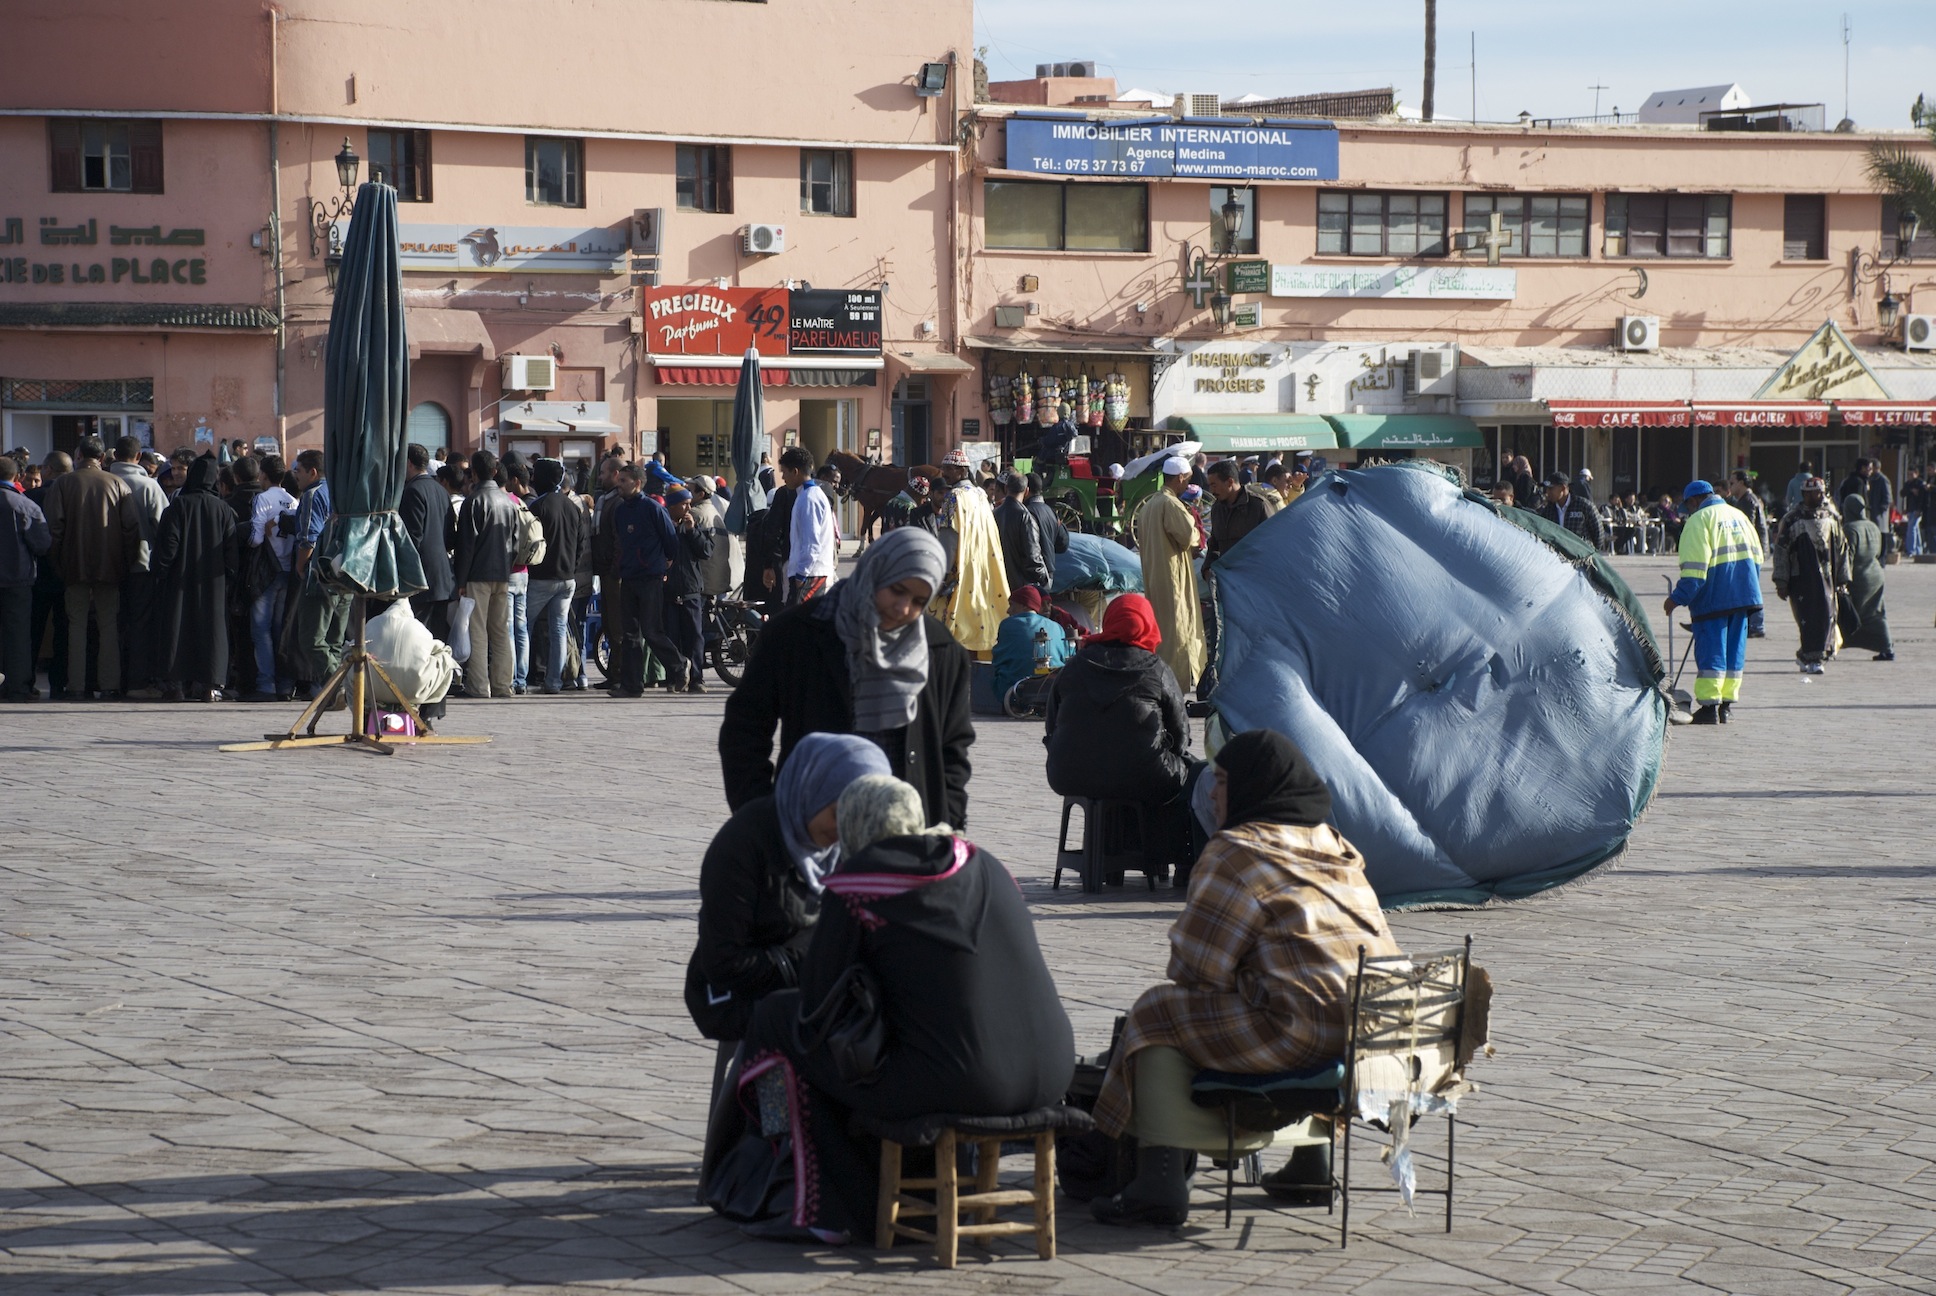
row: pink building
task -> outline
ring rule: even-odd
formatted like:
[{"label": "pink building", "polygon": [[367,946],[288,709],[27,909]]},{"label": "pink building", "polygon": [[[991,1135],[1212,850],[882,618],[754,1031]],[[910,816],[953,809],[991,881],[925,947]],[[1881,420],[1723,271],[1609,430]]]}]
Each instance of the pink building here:
[{"label": "pink building", "polygon": [[[1461,459],[1484,481],[1504,453],[1525,452],[1540,470],[1592,467],[1604,490],[1665,488],[1745,462],[1783,480],[1802,456],[1839,464],[1878,442],[1919,460],[1936,401],[1936,362],[1919,346],[1936,331],[1936,231],[1877,279],[1895,244],[1895,219],[1863,176],[1868,133],[1710,131],[1686,126],[1493,126],[1281,119],[1196,94],[1189,119],[1130,103],[1086,66],[976,94],[970,5],[847,0],[835,9],[727,0],[534,0],[509,24],[427,0],[193,0],[104,20],[55,8],[11,34],[0,61],[0,442],[43,452],[89,433],[142,435],[160,446],[267,437],[291,449],[319,445],[328,263],[344,151],[400,188],[417,441],[588,456],[604,445],[665,450],[677,470],[722,472],[731,386],[746,343],[761,350],[774,440],[928,462],[953,445],[1026,447],[1013,422],[1017,374],[1097,395],[1095,451],[1106,459],[1183,432],[1226,451],[1324,447],[1333,460],[1416,451]],[[1885,335],[1878,317],[1885,287],[1903,320]],[[1499,217],[1498,264],[1476,246]],[[587,63],[587,44],[624,57]]]},{"label": "pink building", "polygon": [[[984,370],[970,420],[1013,417],[1016,374],[1049,380],[1064,392],[1111,374],[1128,388],[1125,436],[1096,429],[1101,453],[1112,458],[1156,443],[1138,429],[1184,431],[1214,451],[1252,453],[1316,447],[1333,461],[1417,453],[1463,462],[1484,483],[1505,454],[1525,453],[1539,472],[1593,470],[1598,493],[1677,489],[1692,477],[1751,465],[1780,489],[1803,457],[1838,472],[1872,445],[1922,457],[1936,405],[1936,238],[1921,230],[1914,257],[1877,272],[1898,251],[1896,214],[1866,180],[1863,154],[1876,135],[1657,127],[1303,121],[1255,116],[1238,104],[1205,118],[1068,101],[1065,78],[1045,78],[1033,94],[1002,84],[971,116],[979,146],[967,228],[973,241],[961,331]],[[1496,216],[1504,244],[1495,260],[1482,244]],[[1885,294],[1900,319],[1887,331],[1878,316]],[[1086,85],[1083,100],[1114,100]]]},{"label": "pink building", "polygon": [[[484,444],[587,456],[602,445],[665,449],[682,470],[718,469],[737,356],[720,356],[704,329],[669,342],[647,307],[653,280],[734,301],[776,287],[782,312],[761,317],[781,341],[769,362],[769,428],[818,450],[861,448],[903,423],[925,438],[927,409],[969,367],[952,355],[956,284],[945,249],[954,246],[958,110],[969,102],[970,7],[847,0],[833,26],[825,10],[719,0],[536,0],[509,22],[431,0],[197,0],[115,17],[53,9],[11,34],[0,69],[0,441],[37,451],[70,446],[83,433],[135,433],[161,446],[269,437],[293,449],[319,445],[330,230],[342,192],[335,159],[347,143],[365,180],[376,165],[400,189],[413,389],[412,438],[462,451]],[[623,58],[586,60],[592,47]]]}]

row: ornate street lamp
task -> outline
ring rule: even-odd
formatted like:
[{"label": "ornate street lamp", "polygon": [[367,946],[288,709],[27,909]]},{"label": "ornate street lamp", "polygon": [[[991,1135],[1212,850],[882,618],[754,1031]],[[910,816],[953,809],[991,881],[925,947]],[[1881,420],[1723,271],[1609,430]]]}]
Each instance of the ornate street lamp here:
[{"label": "ornate street lamp", "polygon": [[1220,288],[1211,297],[1211,308],[1214,320],[1219,330],[1228,329],[1232,316],[1232,297]]},{"label": "ornate street lamp", "polygon": [[1224,234],[1224,245],[1227,253],[1235,253],[1245,210],[1244,206],[1237,198],[1237,190],[1231,189],[1225,202],[1221,205],[1220,213]]},{"label": "ornate street lamp", "polygon": [[1902,261],[1912,261],[1912,251],[1919,227],[1919,216],[1904,203],[1900,207],[1897,234],[1897,250],[1896,259]]},{"label": "ornate street lamp", "polygon": [[1877,305],[1877,314],[1879,329],[1886,336],[1895,330],[1900,315],[1900,303],[1889,290],[1885,283],[1884,294]]},{"label": "ornate street lamp", "polygon": [[342,239],[338,224],[352,214],[354,193],[361,161],[345,136],[342,148],[333,160],[342,191],[340,196],[326,203],[313,198],[309,199],[310,256],[324,258],[329,287],[334,290],[337,271],[329,264],[332,257],[340,267]]}]

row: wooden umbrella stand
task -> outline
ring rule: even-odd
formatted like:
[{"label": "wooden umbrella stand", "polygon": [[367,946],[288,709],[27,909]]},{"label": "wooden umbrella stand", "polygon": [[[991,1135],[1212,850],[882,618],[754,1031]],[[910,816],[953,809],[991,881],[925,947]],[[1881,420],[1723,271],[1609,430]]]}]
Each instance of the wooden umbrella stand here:
[{"label": "wooden umbrella stand", "polygon": [[[348,746],[387,755],[393,754],[396,746],[422,744],[482,744],[492,741],[488,736],[448,736],[436,734],[382,667],[366,650],[367,600],[359,596],[353,600],[351,646],[339,667],[332,673],[287,732],[265,734],[264,740],[220,745],[221,752],[269,751],[303,747]],[[369,730],[377,678],[381,680],[415,724],[415,735],[371,734]],[[339,689],[346,697],[353,730],[344,735],[320,735],[315,731]]]}]

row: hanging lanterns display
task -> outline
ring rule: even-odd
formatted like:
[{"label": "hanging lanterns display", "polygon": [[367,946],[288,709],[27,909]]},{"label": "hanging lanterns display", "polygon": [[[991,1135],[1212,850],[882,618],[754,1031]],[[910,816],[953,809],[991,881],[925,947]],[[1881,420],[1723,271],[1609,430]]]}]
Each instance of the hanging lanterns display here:
[{"label": "hanging lanterns display", "polygon": [[987,377],[987,396],[990,420],[995,427],[1006,427],[1013,419],[1012,390],[1008,377],[990,372]]},{"label": "hanging lanterns display", "polygon": [[1061,398],[1061,381],[1051,374],[1045,373],[1036,378],[1036,421],[1040,426],[1051,427],[1060,422],[1061,416],[1060,402]]},{"label": "hanging lanterns display", "polygon": [[1029,424],[1035,420],[1035,409],[1032,380],[1024,366],[1011,381],[1013,394],[1012,403],[1014,420],[1019,424]]},{"label": "hanging lanterns display", "polygon": [[1090,411],[1090,384],[1086,374],[1079,373],[1071,380],[1072,394],[1072,411],[1070,417],[1078,427],[1087,427]]},{"label": "hanging lanterns display", "polygon": [[1104,425],[1106,401],[1106,383],[1100,378],[1088,380],[1088,411],[1085,425],[1090,428],[1100,428]]},{"label": "hanging lanterns display", "polygon": [[1103,410],[1104,424],[1111,432],[1121,432],[1126,428],[1129,417],[1130,391],[1127,379],[1121,373],[1110,373],[1104,380],[1104,393]]}]

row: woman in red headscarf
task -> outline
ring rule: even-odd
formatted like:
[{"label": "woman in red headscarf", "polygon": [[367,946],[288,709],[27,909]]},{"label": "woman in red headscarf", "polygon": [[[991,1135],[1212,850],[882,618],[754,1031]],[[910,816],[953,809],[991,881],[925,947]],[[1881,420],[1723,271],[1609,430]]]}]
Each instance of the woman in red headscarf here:
[{"label": "woman in red headscarf", "polygon": [[1162,639],[1151,603],[1138,593],[1116,597],[1105,610],[1101,632],[1086,639],[1057,677],[1049,698],[1046,720],[1047,776],[1051,788],[1060,795],[1132,800],[1159,807],[1160,848],[1173,861],[1188,860],[1188,789],[1201,763],[1190,758],[1188,724],[1181,690],[1173,673],[1157,654]]}]

